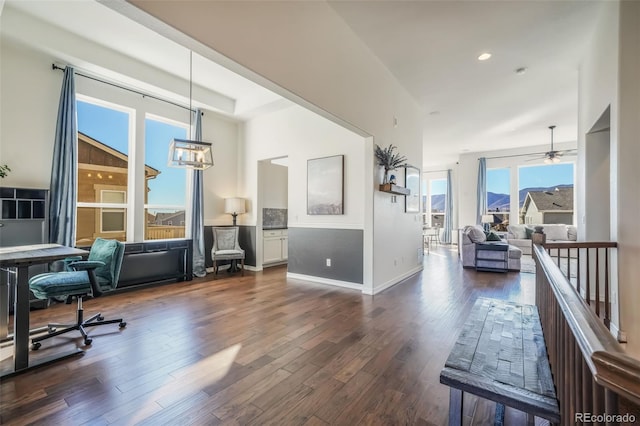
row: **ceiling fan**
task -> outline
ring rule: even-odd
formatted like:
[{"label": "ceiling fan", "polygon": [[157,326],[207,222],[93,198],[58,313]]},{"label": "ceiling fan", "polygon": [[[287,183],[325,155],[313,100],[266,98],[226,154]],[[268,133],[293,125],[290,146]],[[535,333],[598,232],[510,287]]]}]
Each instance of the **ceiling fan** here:
[{"label": "ceiling fan", "polygon": [[561,157],[565,154],[572,154],[576,152],[576,149],[562,150],[563,151],[558,150],[554,150],[553,139],[553,133],[556,126],[552,124],[549,128],[551,132],[551,149],[544,153],[542,157],[537,157],[531,160],[539,158],[544,158],[544,162],[547,164],[555,163],[559,163],[561,161]]}]

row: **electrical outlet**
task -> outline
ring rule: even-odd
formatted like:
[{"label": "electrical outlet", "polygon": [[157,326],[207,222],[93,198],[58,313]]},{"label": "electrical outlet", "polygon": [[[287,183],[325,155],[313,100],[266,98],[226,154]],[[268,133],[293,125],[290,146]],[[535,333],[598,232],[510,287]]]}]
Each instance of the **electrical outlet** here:
[{"label": "electrical outlet", "polygon": [[331,267],[331,260],[332,259],[328,258],[326,260],[326,265],[327,267]]}]

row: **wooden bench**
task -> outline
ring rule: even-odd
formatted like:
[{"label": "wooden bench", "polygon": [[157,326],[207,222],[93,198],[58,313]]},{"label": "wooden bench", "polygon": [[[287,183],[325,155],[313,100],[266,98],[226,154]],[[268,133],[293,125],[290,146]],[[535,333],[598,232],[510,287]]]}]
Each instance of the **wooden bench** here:
[{"label": "wooden bench", "polygon": [[450,387],[449,425],[462,425],[463,391],[482,397],[527,413],[527,423],[533,426],[535,416],[546,419],[553,423],[560,423],[560,415],[537,308],[532,305],[528,305],[484,298],[479,298],[470,313],[440,375],[440,382]]}]

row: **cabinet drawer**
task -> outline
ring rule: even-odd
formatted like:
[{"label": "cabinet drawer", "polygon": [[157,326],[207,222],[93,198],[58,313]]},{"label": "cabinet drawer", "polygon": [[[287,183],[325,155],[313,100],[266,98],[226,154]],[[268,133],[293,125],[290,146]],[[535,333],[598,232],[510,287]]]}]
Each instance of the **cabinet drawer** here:
[{"label": "cabinet drawer", "polygon": [[263,238],[277,237],[281,237],[283,234],[283,230],[265,230],[263,236],[265,237]]}]

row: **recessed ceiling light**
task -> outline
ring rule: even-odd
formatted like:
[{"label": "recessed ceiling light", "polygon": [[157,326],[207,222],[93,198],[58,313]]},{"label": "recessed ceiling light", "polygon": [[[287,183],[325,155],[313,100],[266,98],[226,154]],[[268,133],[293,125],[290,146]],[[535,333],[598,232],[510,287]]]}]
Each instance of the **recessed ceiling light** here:
[{"label": "recessed ceiling light", "polygon": [[521,75],[525,74],[527,70],[527,68],[525,67],[520,67],[515,70],[515,72],[516,74]]},{"label": "recessed ceiling light", "polygon": [[478,56],[478,60],[483,61],[487,60],[492,57],[491,53],[486,52],[484,53],[483,53]]}]

